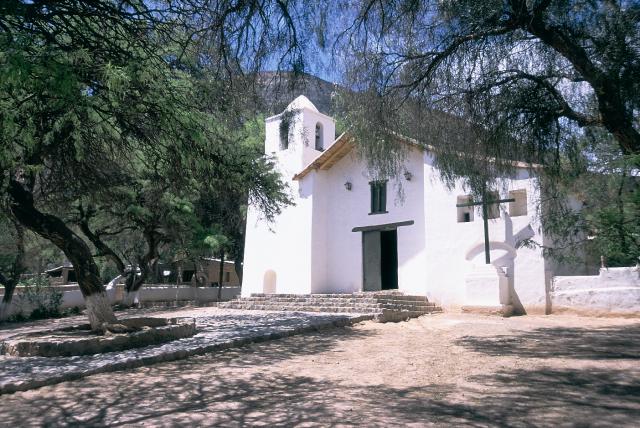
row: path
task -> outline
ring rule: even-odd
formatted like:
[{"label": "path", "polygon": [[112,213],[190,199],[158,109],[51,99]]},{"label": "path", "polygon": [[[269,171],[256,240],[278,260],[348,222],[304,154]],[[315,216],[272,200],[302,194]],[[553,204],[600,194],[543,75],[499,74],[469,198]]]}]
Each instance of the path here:
[{"label": "path", "polygon": [[2,423],[11,426],[35,425],[128,426],[191,426],[195,425],[250,426],[453,426],[636,426],[640,417],[640,319],[602,319],[566,316],[531,316],[506,319],[469,315],[444,314],[395,324],[362,323],[353,327],[323,331],[124,372],[109,373],[2,397]]},{"label": "path", "polygon": [[[71,357],[19,357],[0,355],[0,393],[9,393],[81,378],[95,374],[144,366],[159,362],[172,361],[260,341],[272,340],[319,329],[345,326],[363,319],[370,319],[371,315],[347,314],[335,314],[292,312],[279,312],[228,310],[215,308],[196,308],[170,311],[128,311],[119,315],[124,318],[143,315],[169,317],[195,317],[198,332],[194,336],[157,345],[101,354]],[[56,328],[86,321],[74,318],[27,324],[15,328],[16,334],[37,331],[52,325]],[[7,338],[14,334],[5,329],[2,333],[2,337]]]}]

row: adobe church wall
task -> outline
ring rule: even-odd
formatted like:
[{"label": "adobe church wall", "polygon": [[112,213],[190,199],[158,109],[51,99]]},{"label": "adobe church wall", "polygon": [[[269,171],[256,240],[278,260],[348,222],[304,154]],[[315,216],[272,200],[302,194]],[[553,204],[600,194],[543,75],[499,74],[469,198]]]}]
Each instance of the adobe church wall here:
[{"label": "adobe church wall", "polygon": [[[331,189],[328,184],[326,175],[318,171],[313,171],[305,180],[312,181],[313,190],[312,205],[311,248],[311,293],[319,293],[336,292],[326,287],[329,282],[330,266],[327,259],[328,250],[327,245],[335,239],[332,223],[329,221],[327,213],[329,201],[334,197],[335,191],[341,189]],[[338,265],[333,268],[338,270],[342,270],[343,266]]]},{"label": "adobe church wall", "polygon": [[[327,169],[309,169],[295,182],[292,178],[321,154],[315,147],[315,125],[320,122],[325,133],[323,147],[328,148],[328,137],[333,143],[333,121],[317,111],[307,98],[299,97],[289,105],[301,104],[300,117],[292,122],[288,148],[281,147],[280,128],[281,115],[266,119],[265,153],[275,155],[284,179],[289,183],[295,206],[285,208],[271,226],[259,219],[259,215],[250,207],[247,224],[243,296],[266,292],[287,293],[357,292],[363,289],[363,231],[353,232],[353,228],[370,227],[412,221],[411,225],[397,226],[398,287],[404,293],[426,295],[432,300],[446,306],[468,305],[465,278],[475,264],[484,263],[484,255],[476,249],[483,246],[483,222],[477,213],[473,221],[461,222],[456,203],[466,192],[459,186],[452,190],[447,189],[439,179],[432,155],[412,147],[406,159],[406,169],[412,176],[392,179],[387,183],[386,212],[371,214],[370,180],[365,164],[353,153],[347,154]],[[489,222],[489,233],[494,246],[491,251],[493,264],[503,268],[508,277],[515,307],[528,311],[548,307],[548,298],[545,283],[545,262],[540,249],[523,248],[515,249],[517,242],[530,238],[541,242],[540,228],[536,217],[537,183],[527,169],[520,169],[515,177],[504,180],[500,189],[500,197],[507,197],[510,190],[526,190],[526,214],[503,215]]]},{"label": "adobe church wall", "polygon": [[[470,261],[466,258],[468,251],[484,244],[482,216],[475,210],[473,221],[467,222],[459,222],[456,205],[458,196],[463,196],[468,193],[458,184],[455,189],[449,190],[439,181],[438,173],[434,166],[434,157],[429,153],[425,153],[424,158],[425,177],[426,235],[427,279],[428,297],[446,307],[457,307],[465,305],[466,298],[465,279],[470,272],[474,264],[484,264],[484,252],[480,251]],[[521,311],[544,311],[546,304],[545,273],[544,261],[541,249],[518,248],[514,259],[503,251],[492,248],[491,253],[492,264],[502,267],[509,278],[511,293],[514,306]],[[536,205],[538,192],[536,180],[529,176],[527,169],[521,169],[513,179],[504,179],[499,187],[499,197],[508,197],[510,190],[526,190],[527,198],[527,215],[512,217],[505,213],[506,206],[502,206],[500,219],[489,219],[489,236],[491,242],[504,243],[512,247],[516,247],[517,242],[526,238],[530,238],[541,242],[541,233],[536,213]]]},{"label": "adobe church wall", "polygon": [[[322,238],[313,239],[314,220],[314,198],[319,197],[314,189],[315,183],[313,174],[300,181],[293,181],[292,177],[306,166],[309,160],[321,153],[314,148],[314,133],[316,121],[321,121],[324,127],[324,138],[333,141],[335,130],[331,119],[304,106],[304,100],[296,100],[290,105],[295,108],[297,103],[303,102],[302,107],[291,121],[286,148],[282,144],[280,124],[282,119],[282,114],[267,119],[265,125],[265,154],[276,156],[278,169],[283,179],[289,186],[289,192],[295,205],[284,208],[281,214],[269,225],[253,207],[249,207],[247,217],[242,296],[248,296],[253,293],[273,292],[278,293],[310,293],[315,290],[312,281],[312,261],[314,257],[322,259],[323,250],[318,252]],[[325,264],[320,259],[319,266]]]},{"label": "adobe church wall", "polygon": [[[370,183],[371,179],[367,174],[365,166],[354,153],[348,154],[327,171],[318,171],[318,174],[323,175],[325,188],[321,192],[327,195],[326,206],[326,232],[327,240],[326,263],[326,280],[323,288],[323,292],[354,292],[362,290],[363,273],[362,248],[362,232],[353,232],[353,227],[365,227],[413,220],[413,225],[398,227],[397,231],[398,265],[398,281],[399,289],[407,293],[425,295],[426,291],[424,240],[424,199],[422,183],[422,157],[420,151],[414,150],[408,155],[406,169],[414,175],[409,182],[403,176],[400,182],[391,179],[387,184],[387,194],[386,213],[370,214],[371,202]],[[397,196],[398,183],[402,186],[403,198]],[[349,191],[344,184],[348,182],[352,185]]]},{"label": "adobe church wall", "polygon": [[[273,223],[268,224],[253,207],[249,207],[247,218],[242,296],[246,297],[254,293],[273,292],[280,293],[311,293],[311,262],[312,258],[311,245],[312,214],[313,200],[311,193],[312,180],[290,183],[290,193],[295,196],[296,206],[286,207]],[[265,290],[266,283],[274,283],[274,289]]]}]

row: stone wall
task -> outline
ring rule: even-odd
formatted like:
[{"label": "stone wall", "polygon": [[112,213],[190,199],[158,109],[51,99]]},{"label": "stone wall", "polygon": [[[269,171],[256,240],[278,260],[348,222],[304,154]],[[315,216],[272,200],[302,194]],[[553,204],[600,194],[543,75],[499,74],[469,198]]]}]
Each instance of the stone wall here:
[{"label": "stone wall", "polygon": [[600,313],[607,314],[640,315],[640,271],[637,267],[607,268],[601,268],[598,276],[554,276],[551,292],[552,312],[568,311],[580,313],[596,314]]}]

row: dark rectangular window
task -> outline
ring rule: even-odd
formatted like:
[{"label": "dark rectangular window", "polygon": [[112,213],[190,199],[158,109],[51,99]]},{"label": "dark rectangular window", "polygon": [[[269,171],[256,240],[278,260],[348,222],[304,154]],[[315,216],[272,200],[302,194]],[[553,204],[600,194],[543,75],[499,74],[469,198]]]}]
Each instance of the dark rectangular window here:
[{"label": "dark rectangular window", "polygon": [[386,213],[386,181],[370,181],[371,197],[371,214],[378,213]]}]

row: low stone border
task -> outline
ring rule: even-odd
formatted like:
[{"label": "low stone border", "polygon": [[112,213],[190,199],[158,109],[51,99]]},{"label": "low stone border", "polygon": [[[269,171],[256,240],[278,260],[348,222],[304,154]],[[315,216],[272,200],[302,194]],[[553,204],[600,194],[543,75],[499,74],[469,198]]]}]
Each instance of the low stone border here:
[{"label": "low stone border", "polygon": [[192,336],[196,333],[195,318],[161,318],[146,317],[120,320],[120,325],[138,330],[128,333],[97,335],[89,335],[90,328],[88,324],[29,333],[0,342],[0,354],[22,357],[36,356],[47,357],[75,356],[108,353],[158,344]]},{"label": "low stone border", "polygon": [[174,361],[194,356],[259,342],[278,339],[308,332],[346,326],[373,318],[368,314],[317,314],[313,313],[228,310],[212,309],[210,314],[195,317],[198,332],[195,336],[158,345],[89,356],[59,357],[20,357],[0,356],[0,394],[11,393],[78,379],[95,374],[130,369],[162,362]]}]

